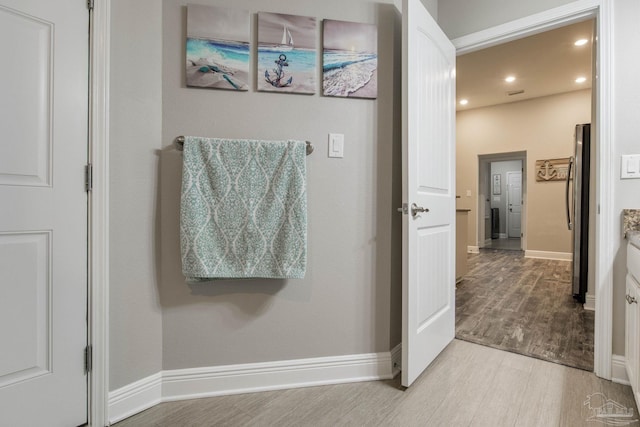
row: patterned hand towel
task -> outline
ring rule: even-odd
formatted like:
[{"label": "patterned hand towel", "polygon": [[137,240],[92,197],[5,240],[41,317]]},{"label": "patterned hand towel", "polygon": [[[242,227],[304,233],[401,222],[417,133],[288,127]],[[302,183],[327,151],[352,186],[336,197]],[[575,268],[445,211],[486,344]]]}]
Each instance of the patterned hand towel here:
[{"label": "patterned hand towel", "polygon": [[182,264],[183,274],[191,281],[231,278],[303,278],[306,270],[307,233],[306,164],[306,143],[302,141],[278,141],[238,140],[186,137],[184,143],[180,225]]}]

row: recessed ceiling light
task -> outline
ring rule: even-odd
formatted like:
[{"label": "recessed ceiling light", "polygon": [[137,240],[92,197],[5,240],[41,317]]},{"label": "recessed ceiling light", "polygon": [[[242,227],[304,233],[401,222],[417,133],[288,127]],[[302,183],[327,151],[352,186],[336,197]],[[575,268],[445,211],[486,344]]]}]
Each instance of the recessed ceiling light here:
[{"label": "recessed ceiling light", "polygon": [[577,83],[583,83],[587,81],[586,77],[581,77],[583,76],[576,78],[575,81]]},{"label": "recessed ceiling light", "polygon": [[582,46],[588,43],[588,40],[586,39],[579,39],[573,44],[576,46]]},{"label": "recessed ceiling light", "polygon": [[511,83],[515,81],[516,79],[516,77],[514,76],[509,76],[505,78],[505,81],[509,83]]},{"label": "recessed ceiling light", "polygon": [[468,100],[466,99],[462,99],[459,101],[460,105],[466,105],[468,104]]}]

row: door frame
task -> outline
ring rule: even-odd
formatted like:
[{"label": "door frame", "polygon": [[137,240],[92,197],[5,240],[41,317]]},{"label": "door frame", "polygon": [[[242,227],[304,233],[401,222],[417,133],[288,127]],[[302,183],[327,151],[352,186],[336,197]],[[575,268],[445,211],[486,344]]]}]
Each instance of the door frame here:
[{"label": "door frame", "polygon": [[615,170],[612,141],[612,23],[611,2],[607,0],[579,0],[568,4],[464,36],[458,38],[452,41],[457,50],[457,55],[468,53],[585,20],[595,18],[598,37],[596,68],[599,72],[597,82],[594,88],[597,155],[596,178],[596,202],[599,213],[596,218],[596,266],[595,281],[596,303],[594,346],[594,373],[599,377],[610,380],[612,372],[613,296],[613,255],[615,251],[613,245],[616,221],[613,200],[615,177]]},{"label": "door frame", "polygon": [[[522,166],[522,185],[521,189],[522,193],[521,214],[521,241],[520,250],[526,250],[527,228],[527,182],[526,178],[527,174],[527,150],[523,151],[485,154],[478,155],[478,185],[476,189],[477,199],[478,205],[476,223],[477,221],[477,233],[476,237],[479,247],[485,247],[486,235],[481,232],[485,225],[484,223],[485,219],[481,212],[484,212],[484,200],[480,197],[481,193],[481,185],[485,173],[484,169],[493,162],[510,161],[520,161]],[[485,178],[490,179],[490,174]],[[491,192],[489,187],[488,191]]]},{"label": "door frame", "polygon": [[108,409],[109,369],[109,319],[108,315],[109,301],[109,157],[108,149],[109,107],[110,17],[111,0],[94,1],[93,11],[90,11],[89,71],[89,150],[88,161],[93,167],[93,188],[89,193],[88,210],[88,342],[92,349],[92,369],[88,376],[88,425],[96,427],[108,426]]}]

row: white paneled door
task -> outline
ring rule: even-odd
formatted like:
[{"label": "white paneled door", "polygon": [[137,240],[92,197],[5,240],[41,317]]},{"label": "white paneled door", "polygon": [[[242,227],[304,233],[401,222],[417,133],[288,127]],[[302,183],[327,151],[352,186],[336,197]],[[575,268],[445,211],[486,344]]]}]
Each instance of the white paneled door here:
[{"label": "white paneled door", "polygon": [[84,187],[84,166],[87,160],[88,71],[88,13],[85,0],[0,0],[0,189],[0,426],[77,426],[87,422],[87,377],[85,373],[84,352],[87,341],[87,194]]},{"label": "white paneled door", "polygon": [[455,77],[455,48],[425,9],[420,0],[403,0],[403,197],[406,212],[403,216],[403,300],[402,385],[409,386],[448,344],[454,338],[455,318]]},{"label": "white paneled door", "polygon": [[519,171],[506,172],[507,182],[507,200],[508,206],[507,213],[508,237],[513,238],[521,238],[522,195],[522,173]]}]

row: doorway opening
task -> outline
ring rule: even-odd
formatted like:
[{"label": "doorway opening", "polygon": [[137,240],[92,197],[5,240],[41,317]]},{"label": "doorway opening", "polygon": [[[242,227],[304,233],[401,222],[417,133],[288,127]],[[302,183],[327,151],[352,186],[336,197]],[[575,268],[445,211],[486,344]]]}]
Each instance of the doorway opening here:
[{"label": "doorway opening", "polygon": [[526,161],[526,151],[507,153],[498,153],[478,156],[478,226],[478,247],[488,249],[523,250],[524,232],[524,208],[526,194],[527,176],[525,171]]},{"label": "doorway opening", "polygon": [[[537,179],[537,162],[549,159],[557,160],[573,156],[574,132],[576,123],[595,123],[595,99],[590,85],[576,86],[578,79],[573,79],[569,85],[563,79],[578,69],[586,76],[581,82],[591,82],[595,75],[595,20],[587,20],[472,53],[473,58],[468,61],[462,55],[458,62],[458,95],[466,100],[458,112],[458,182],[477,189],[475,224],[479,254],[469,255],[469,280],[460,283],[456,297],[457,316],[456,334],[458,338],[587,370],[594,369],[594,313],[573,300],[571,270],[573,256],[572,235],[566,224],[564,193],[567,169],[555,171],[558,179]],[[473,183],[465,172],[477,165],[477,182]],[[577,53],[575,41],[586,39],[589,47]],[[465,79],[481,87],[473,89],[465,88]],[[503,248],[524,251],[516,254],[505,254]],[[543,68],[558,67],[550,74]],[[595,258],[595,248],[591,248],[591,257]],[[592,284],[596,280],[593,274],[589,279]],[[538,68],[535,62],[548,65]]]}]

